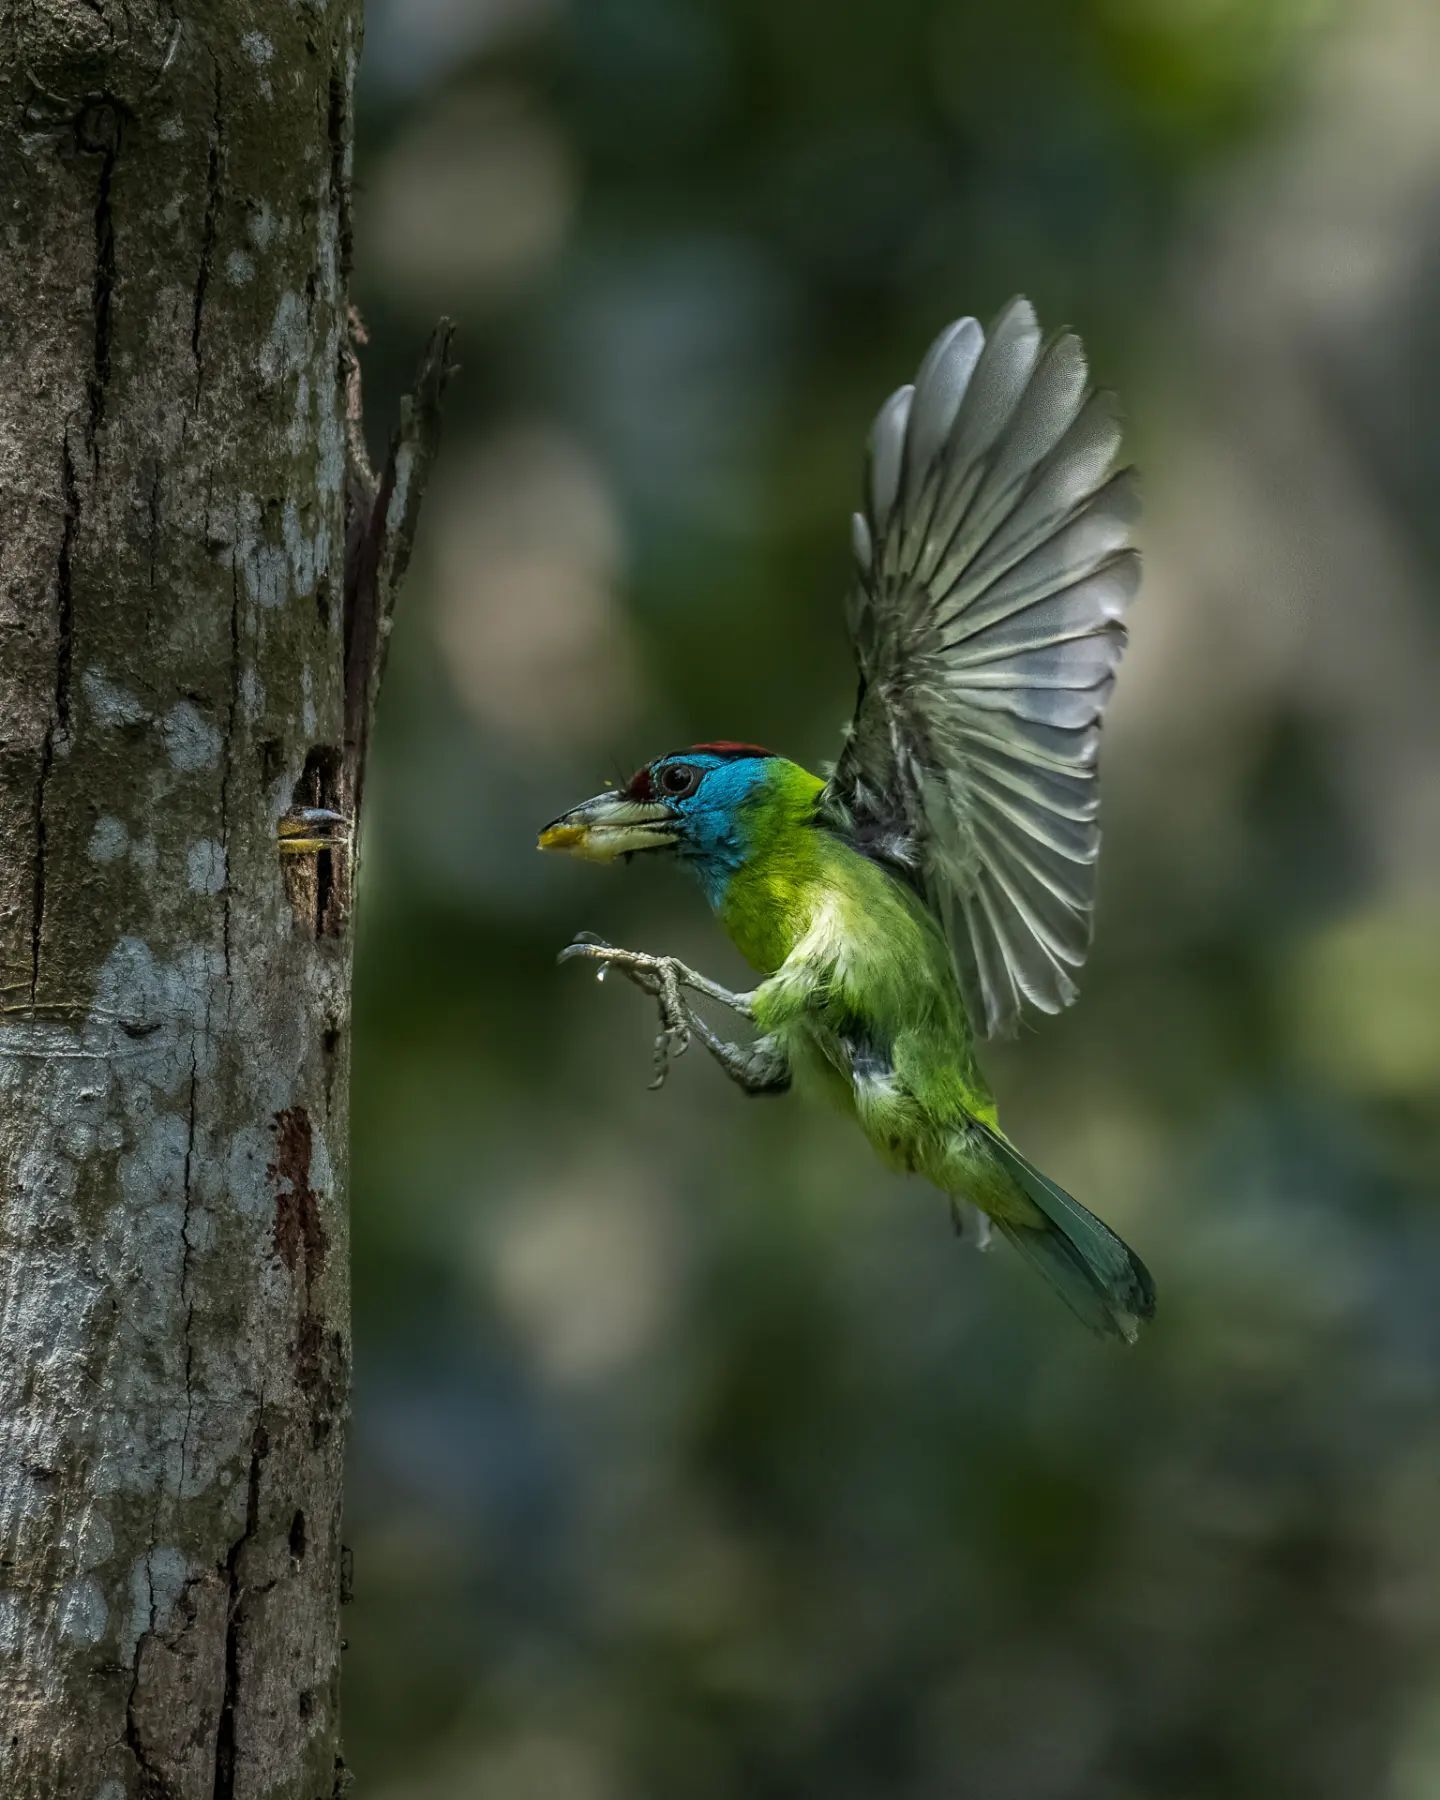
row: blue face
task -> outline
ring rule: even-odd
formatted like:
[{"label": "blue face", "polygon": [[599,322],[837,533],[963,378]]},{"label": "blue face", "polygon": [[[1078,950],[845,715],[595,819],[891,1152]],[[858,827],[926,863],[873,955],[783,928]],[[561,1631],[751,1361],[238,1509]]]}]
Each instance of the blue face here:
[{"label": "blue face", "polygon": [[677,853],[691,862],[712,904],[719,905],[729,879],[748,854],[747,804],[765,780],[771,758],[765,753],[726,754],[699,749],[670,753],[647,766],[631,785],[631,793],[644,782],[654,799],[662,800],[672,809],[678,825]]}]

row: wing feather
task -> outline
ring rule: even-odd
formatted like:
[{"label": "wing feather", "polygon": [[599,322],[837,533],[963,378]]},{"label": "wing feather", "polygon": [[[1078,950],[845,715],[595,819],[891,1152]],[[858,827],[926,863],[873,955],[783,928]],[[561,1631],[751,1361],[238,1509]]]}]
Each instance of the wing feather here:
[{"label": "wing feather", "polygon": [[1090,391],[1083,347],[1069,331],[1044,340],[1031,305],[1016,298],[985,333],[968,317],[948,326],[929,348],[913,384],[896,390],[879,411],[870,435],[864,509],[851,523],[857,579],[846,610],[860,673],[860,700],[823,805],[832,822],[918,879],[949,934],[979,1018],[990,1034],[1013,1029],[1026,1003],[1051,1012],[1069,1004],[1091,937],[1095,864],[1099,847],[1097,766],[1100,725],[1125,642],[1124,616],[1139,587],[1139,559],[1130,542],[1138,506],[1131,473],[1117,467],[1122,435],[1112,398]]}]

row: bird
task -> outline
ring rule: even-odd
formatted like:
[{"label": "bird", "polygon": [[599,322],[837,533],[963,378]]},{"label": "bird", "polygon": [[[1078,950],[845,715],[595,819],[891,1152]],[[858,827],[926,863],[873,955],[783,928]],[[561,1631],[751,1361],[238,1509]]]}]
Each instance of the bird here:
[{"label": "bird", "polygon": [[[1029,1161],[1004,1133],[978,1058],[980,1040],[1013,1034],[1029,1010],[1054,1014],[1071,1003],[1091,940],[1099,833],[1098,757],[1102,720],[1126,639],[1125,614],[1139,587],[1135,471],[1121,462],[1122,429],[1114,396],[1091,385],[1085,350],[1072,330],[1043,335],[1032,305],[1018,296],[984,329],[970,316],[951,323],[932,343],[913,380],[884,401],[870,430],[861,509],[851,519],[854,578],[844,613],[858,669],[858,699],[835,763],[821,776],[755,743],[719,739],[668,752],[547,824],[538,847],[604,863],[663,853],[691,869],[719,921],[760,979],[750,992],[734,993],[672,957],[624,949],[583,931],[560,954],[620,972],[658,1002],[655,1086],[675,1056],[697,1039],[745,1093],[781,1093],[795,1083],[828,1093],[856,1122],[884,1164],[922,1177],[949,1198],[957,1231],[986,1246],[994,1226],[1092,1331],[1133,1343],[1155,1309],[1155,1283],[1140,1257],[1107,1225]],[[754,1031],[748,1042],[729,1042],[696,1009],[697,996],[731,1011]]]},{"label": "bird", "polygon": [[276,825],[277,848],[282,856],[291,857],[318,854],[325,851],[348,848],[351,840],[352,824],[346,815],[332,809],[295,804],[281,815]]}]

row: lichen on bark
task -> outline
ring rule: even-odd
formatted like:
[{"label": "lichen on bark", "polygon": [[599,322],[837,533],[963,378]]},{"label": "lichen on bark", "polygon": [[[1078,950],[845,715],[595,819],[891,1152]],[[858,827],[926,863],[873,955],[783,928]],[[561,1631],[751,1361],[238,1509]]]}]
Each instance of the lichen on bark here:
[{"label": "lichen on bark", "polygon": [[[349,1374],[346,1178],[351,874],[338,851],[287,880],[275,843],[278,817],[324,778],[328,803],[354,809],[387,615],[415,516],[390,538],[360,452],[348,307],[351,105],[360,29],[360,0],[34,0],[0,18],[0,779],[0,1791],[7,1797],[328,1800],[337,1787],[341,1472]],[[449,336],[439,338],[398,452],[427,459]]]}]

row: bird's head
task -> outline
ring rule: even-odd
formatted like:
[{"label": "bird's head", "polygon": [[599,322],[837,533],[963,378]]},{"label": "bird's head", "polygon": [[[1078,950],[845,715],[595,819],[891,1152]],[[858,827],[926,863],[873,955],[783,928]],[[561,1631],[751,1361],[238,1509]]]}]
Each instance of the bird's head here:
[{"label": "bird's head", "polygon": [[642,851],[668,849],[713,866],[735,866],[744,856],[743,814],[757,797],[779,759],[759,746],[719,741],[668,753],[642,766],[625,785],[600,793],[553,820],[539,835],[538,848],[566,852],[592,861],[607,862]]}]

